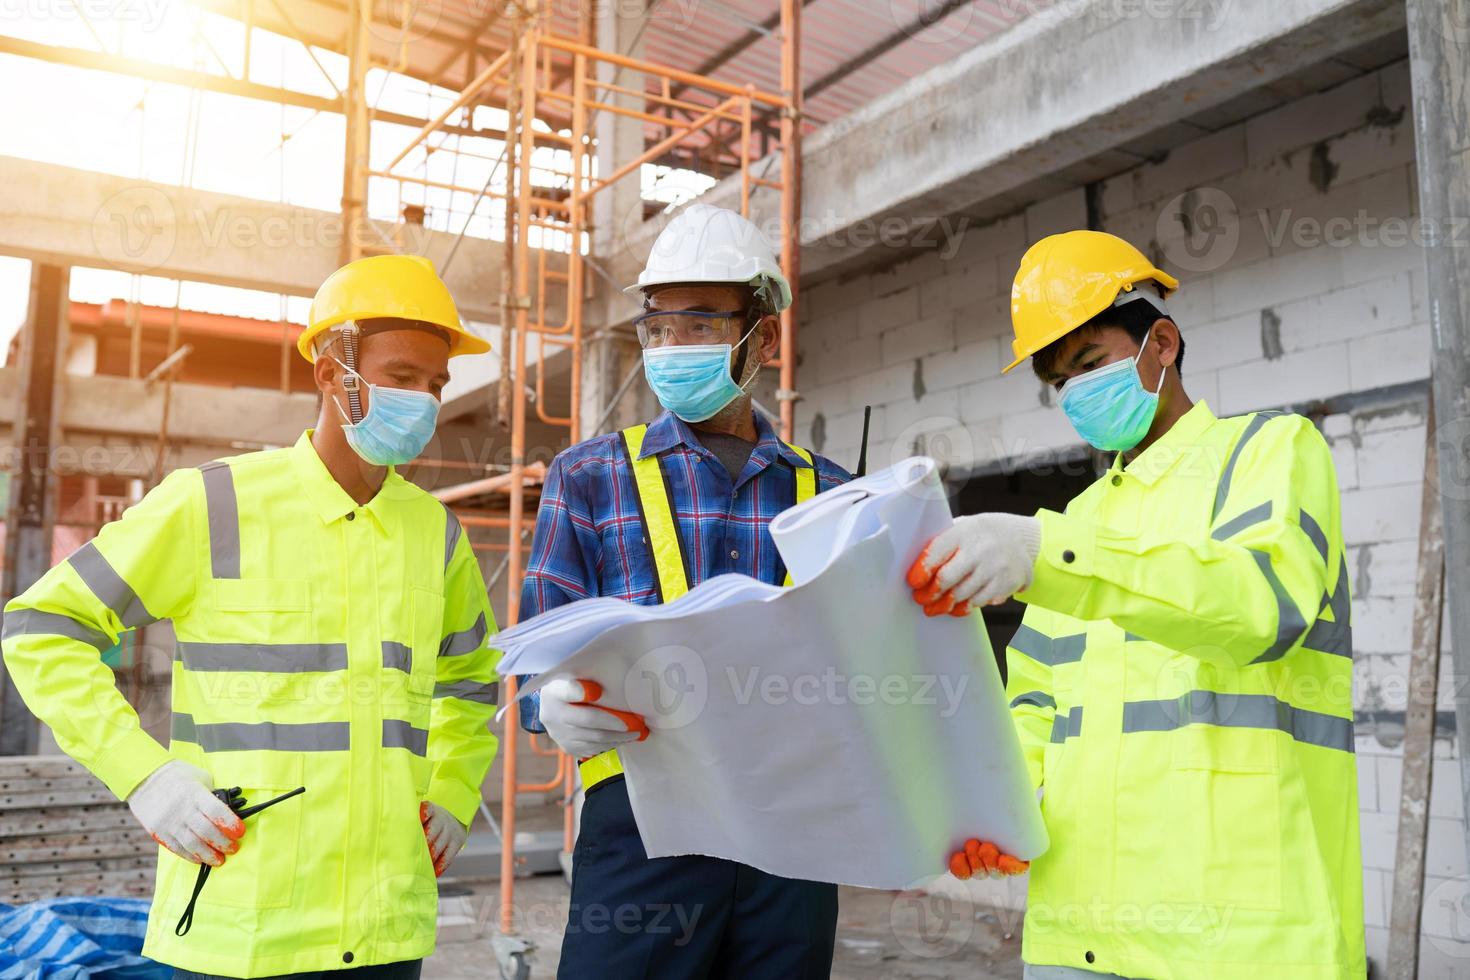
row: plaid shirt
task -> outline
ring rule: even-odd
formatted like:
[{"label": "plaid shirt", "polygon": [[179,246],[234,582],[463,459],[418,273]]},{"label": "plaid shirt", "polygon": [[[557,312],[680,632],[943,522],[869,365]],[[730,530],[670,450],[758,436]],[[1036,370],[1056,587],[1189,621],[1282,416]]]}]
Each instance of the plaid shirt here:
[{"label": "plaid shirt", "polygon": [[[639,511],[632,473],[624,456],[619,432],[590,439],[561,452],[550,465],[542,489],[531,556],[522,585],[520,621],[572,601],[595,596],[610,596],[641,604],[658,604],[656,574]],[[754,416],[758,437],[751,456],[733,487],[725,467],[685,422],[666,410],[649,425],[639,456],[660,455],[692,588],[719,574],[741,573],[771,584],[783,584],[787,570],[768,531],[770,520],[795,503],[795,469],[809,465],[779,439],[769,421],[758,412]],[[813,453],[819,493],[848,481],[851,475],[826,458]],[[528,730],[540,731],[534,695],[522,702],[522,723]]]}]

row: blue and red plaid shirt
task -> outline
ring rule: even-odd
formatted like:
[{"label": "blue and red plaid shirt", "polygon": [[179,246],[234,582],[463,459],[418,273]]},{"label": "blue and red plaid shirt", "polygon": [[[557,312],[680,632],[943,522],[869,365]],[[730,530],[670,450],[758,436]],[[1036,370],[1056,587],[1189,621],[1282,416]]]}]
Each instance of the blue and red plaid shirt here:
[{"label": "blue and red plaid shirt", "polygon": [[[531,555],[522,585],[520,621],[578,599],[606,595],[649,606],[658,603],[657,577],[639,510],[633,476],[624,456],[619,432],[587,440],[559,453],[549,467],[543,484]],[[726,468],[685,422],[666,410],[649,425],[639,456],[660,455],[692,588],[719,574],[741,573],[771,584],[783,584],[787,570],[768,531],[772,518],[795,503],[795,470],[809,464],[780,440],[767,418],[754,412],[758,441],[733,487]],[[827,458],[814,454],[818,494],[850,480],[850,474]],[[541,731],[533,696],[522,702],[522,723],[528,730]]]}]

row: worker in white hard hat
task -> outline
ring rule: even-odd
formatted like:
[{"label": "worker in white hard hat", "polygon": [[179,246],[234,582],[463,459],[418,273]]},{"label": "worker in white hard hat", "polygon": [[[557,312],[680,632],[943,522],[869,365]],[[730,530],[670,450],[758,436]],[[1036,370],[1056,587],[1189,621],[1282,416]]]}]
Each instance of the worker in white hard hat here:
[{"label": "worker in white hard hat", "polygon": [[[495,626],[477,561],[454,513],[393,470],[420,454],[432,436],[451,356],[485,352],[489,344],[462,327],[450,292],[425,258],[385,254],[352,262],[329,276],[316,294],[299,345],[323,397],[317,423],[292,445],[175,470],[141,501],[7,605],[3,623],[4,666],[28,705],[51,728],[60,747],[97,775],[159,844],[156,887],[142,953],[187,977],[249,978],[361,970],[373,980],[415,980],[436,939],[436,879],[462,848],[498,741],[487,728],[497,703],[496,654],[486,643]],[[172,669],[171,731],[167,748],[143,728],[100,657],[125,631],[168,618],[178,641]]]},{"label": "worker in white hard hat", "polygon": [[[643,273],[628,292],[642,295],[644,311],[634,319],[648,383],[664,409],[651,423],[593,437],[558,454],[546,475],[520,609],[522,620],[578,599],[605,595],[647,605],[671,601],[712,576],[738,572],[776,585],[790,581],[767,528],[780,511],[850,478],[831,460],[781,441],[766,417],[754,410],[749,390],[763,366],[780,348],[780,312],[791,303],[791,290],[768,244],[753,224],[731,211],[697,204],[686,207],[659,235]],[[545,732],[578,761],[586,796],[573,861],[572,892],[559,976],[569,978],[827,978],[830,973],[837,912],[835,885],[780,878],[731,861],[701,856],[647,858],[632,812],[616,747],[650,735],[640,716],[598,708],[601,689],[593,683],[562,679],[548,684],[521,717],[528,730]]]}]

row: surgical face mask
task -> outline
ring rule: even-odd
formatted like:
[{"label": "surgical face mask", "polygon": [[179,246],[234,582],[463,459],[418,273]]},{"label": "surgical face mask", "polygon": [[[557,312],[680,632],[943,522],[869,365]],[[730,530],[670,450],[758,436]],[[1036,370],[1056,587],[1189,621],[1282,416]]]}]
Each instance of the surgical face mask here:
[{"label": "surgical face mask", "polygon": [[417,457],[424,449],[435,432],[439,407],[439,401],[428,393],[374,385],[333,356],[335,362],[368,386],[370,407],[363,419],[354,424],[334,395],[333,400],[344,420],[342,427],[350,446],[367,462],[377,466],[402,465]]},{"label": "surgical face mask", "polygon": [[1150,330],[1136,358],[1117,361],[1068,380],[1061,389],[1059,403],[1078,433],[1095,448],[1107,451],[1124,451],[1136,447],[1148,432],[1156,413],[1164,373],[1161,369],[1158,389],[1152,392],[1144,389],[1136,364],[1147,346]]},{"label": "surgical face mask", "polygon": [[735,344],[669,346],[645,349],[643,353],[644,374],[648,384],[662,405],[686,422],[701,422],[711,418],[742,394],[755,377],[755,373],[742,385],[737,385],[731,377],[730,362],[734,349],[744,342],[754,330],[754,326]]}]

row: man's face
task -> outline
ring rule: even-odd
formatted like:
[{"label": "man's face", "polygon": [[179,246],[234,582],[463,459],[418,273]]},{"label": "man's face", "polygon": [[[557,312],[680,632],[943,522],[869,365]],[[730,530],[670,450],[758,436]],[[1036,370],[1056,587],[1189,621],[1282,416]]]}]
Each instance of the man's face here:
[{"label": "man's face", "polygon": [[763,362],[774,357],[779,346],[779,318],[773,315],[763,317],[753,332],[751,319],[747,312],[752,301],[748,288],[727,284],[674,284],[655,288],[648,293],[645,302],[646,312],[728,313],[737,310],[739,315],[723,320],[708,318],[691,318],[676,329],[655,330],[644,345],[646,348],[728,343],[737,346],[748,331],[752,333],[747,343]]},{"label": "man's face", "polygon": [[[1074,331],[1056,342],[1058,353],[1042,381],[1058,390],[1068,380],[1123,359],[1131,359],[1139,356],[1139,348],[1127,331],[1119,327],[1106,326],[1096,329]],[[1153,370],[1146,372],[1148,376],[1157,377],[1157,364]],[[1146,357],[1140,361],[1140,373],[1144,373]]]},{"label": "man's face", "polygon": [[404,329],[373,333],[360,344],[358,371],[366,381],[380,386],[426,392],[438,399],[449,380],[448,362],[450,349],[447,339],[424,330]]},{"label": "man's face", "polygon": [[[359,341],[357,370],[363,381],[380,386],[425,392],[439,399],[449,379],[448,363],[450,346],[447,337],[417,327],[373,332]],[[343,381],[347,373],[336,361],[344,360],[341,342],[336,340],[316,362],[318,386],[327,397],[336,397],[340,405],[346,405]],[[363,385],[360,390],[364,399],[363,410],[367,412],[370,395]]]}]

